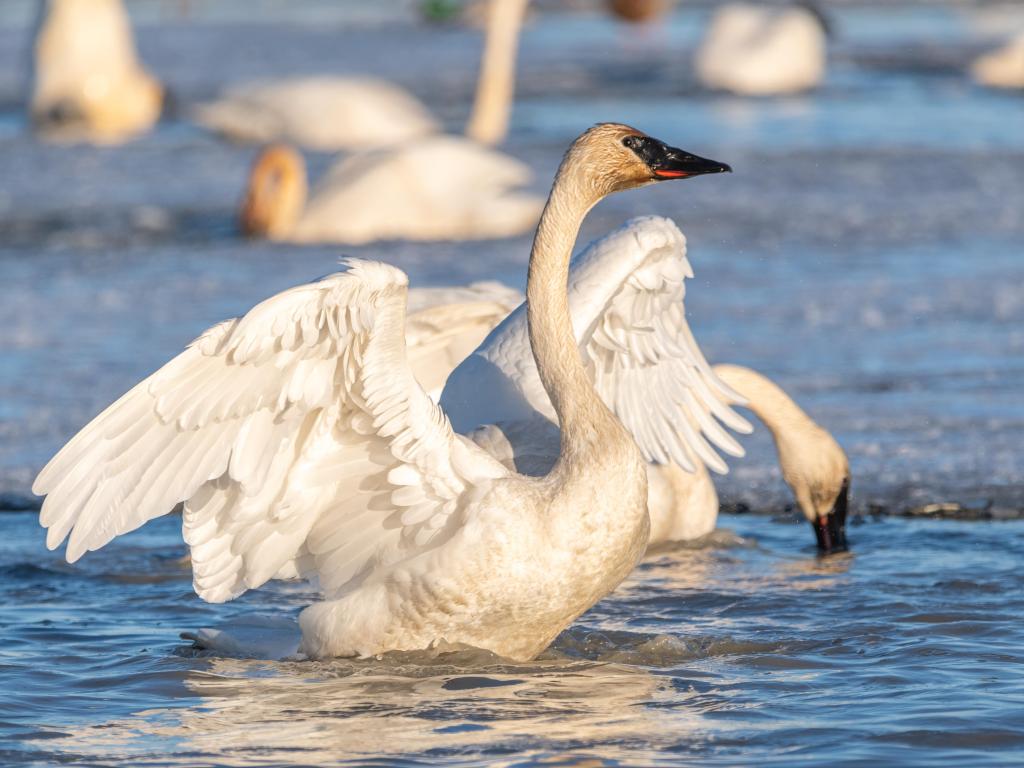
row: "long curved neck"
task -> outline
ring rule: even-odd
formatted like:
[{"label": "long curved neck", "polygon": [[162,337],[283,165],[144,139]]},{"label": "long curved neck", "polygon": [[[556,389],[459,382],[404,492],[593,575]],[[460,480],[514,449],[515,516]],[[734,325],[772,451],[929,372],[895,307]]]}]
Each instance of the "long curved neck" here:
[{"label": "long curved neck", "polygon": [[504,139],[507,132],[515,84],[516,57],[519,33],[528,0],[490,0],[489,4],[484,49],[473,110],[466,127],[466,136],[484,145],[498,144]]},{"label": "long curved neck", "polygon": [[282,147],[272,147],[264,152],[255,164],[251,173],[247,194],[240,213],[241,226],[245,234],[273,238],[287,237],[298,223],[305,205],[307,193],[307,184],[304,160],[293,150]]},{"label": "long curved neck", "polygon": [[574,170],[575,165],[568,157],[559,172],[536,233],[529,265],[526,294],[529,338],[540,379],[558,417],[561,434],[560,459],[553,472],[557,472],[564,462],[619,437],[629,440],[628,435],[600,398],[585,370],[574,333],[568,300],[567,287],[570,258],[582,220],[600,196],[591,191]]},{"label": "long curved neck", "polygon": [[771,432],[776,442],[798,433],[812,430],[818,426],[779,386],[763,375],[749,368],[733,365],[717,365],[713,367],[714,373],[729,386],[747,399],[746,405]]}]

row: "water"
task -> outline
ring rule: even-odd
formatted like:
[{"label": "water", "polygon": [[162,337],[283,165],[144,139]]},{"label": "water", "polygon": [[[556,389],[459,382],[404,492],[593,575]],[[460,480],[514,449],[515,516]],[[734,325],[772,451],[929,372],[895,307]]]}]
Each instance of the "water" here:
[{"label": "water", "polygon": [[[669,215],[685,229],[697,275],[688,291],[688,315],[711,361],[749,364],[779,380],[843,444],[852,459],[855,519],[852,554],[818,560],[806,524],[795,524],[764,429],[744,442],[749,452],[718,485],[725,504],[762,514],[724,516],[712,541],[651,556],[627,583],[580,620],[538,662],[517,666],[468,649],[356,662],[289,664],[215,657],[190,650],[177,633],[256,613],[289,619],[312,597],[297,585],[279,584],[223,606],[205,605],[192,593],[176,518],[164,518],[69,567],[45,549],[28,488],[36,471],[62,442],[109,402],[213,322],[243,311],[270,293],[330,271],[341,252],[395,262],[420,286],[494,278],[522,287],[529,237],[483,244],[378,244],[362,248],[273,246],[237,240],[231,218],[253,150],[221,144],[178,119],[130,146],[101,149],[42,145],[26,134],[17,104],[30,4],[11,2],[0,11],[0,506],[9,508],[0,542],[0,763],[153,765],[586,763],[657,764],[1006,764],[1024,759],[1024,676],[1021,672],[1022,549],[1024,386],[1024,217],[1024,100],[972,86],[958,73],[974,53],[1024,20],[1018,8],[843,5],[835,9],[839,34],[826,87],[812,97],[749,101],[699,92],[686,67],[707,8],[687,3],[662,33],[623,32],[597,15],[547,11],[528,28],[523,43],[521,93],[508,150],[533,166],[542,193],[568,140],[594,120],[623,120],[734,167],[737,173],[621,195],[597,207],[583,229],[587,240],[642,212]],[[279,73],[376,71],[413,89],[456,131],[467,114],[477,39],[471,30],[413,27],[397,2],[359,11],[344,4],[250,5],[221,1],[179,16],[177,3],[139,2],[139,49],[185,103],[208,97],[230,82]],[[986,520],[931,520],[924,513]],[[311,157],[314,175],[330,158]]]}]

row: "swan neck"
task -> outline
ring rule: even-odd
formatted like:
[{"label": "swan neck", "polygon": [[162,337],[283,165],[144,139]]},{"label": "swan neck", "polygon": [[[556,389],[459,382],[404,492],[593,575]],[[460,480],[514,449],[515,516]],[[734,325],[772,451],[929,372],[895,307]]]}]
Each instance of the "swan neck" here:
[{"label": "swan neck", "polygon": [[746,367],[731,365],[716,365],[713,372],[725,383],[744,397],[747,401],[746,405],[769,430],[777,443],[795,435],[812,431],[818,425],[787,395],[784,390],[764,375]]},{"label": "swan neck", "polygon": [[519,34],[528,0],[489,0],[484,47],[473,110],[466,128],[466,135],[471,139],[485,145],[495,145],[503,141],[507,133],[514,91],[517,49]]},{"label": "swan neck", "polygon": [[240,215],[240,222],[243,232],[248,235],[276,239],[288,237],[295,229],[305,205],[308,190],[304,160],[294,150],[284,147],[274,147],[265,151],[254,164]]},{"label": "swan neck", "polygon": [[560,170],[540,220],[530,259],[526,291],[528,328],[531,346],[540,379],[557,415],[561,433],[561,463],[571,455],[621,437],[629,441],[628,435],[597,394],[582,361],[572,322],[567,290],[569,268],[572,252],[583,218],[598,199],[572,170],[572,163],[567,159]]}]

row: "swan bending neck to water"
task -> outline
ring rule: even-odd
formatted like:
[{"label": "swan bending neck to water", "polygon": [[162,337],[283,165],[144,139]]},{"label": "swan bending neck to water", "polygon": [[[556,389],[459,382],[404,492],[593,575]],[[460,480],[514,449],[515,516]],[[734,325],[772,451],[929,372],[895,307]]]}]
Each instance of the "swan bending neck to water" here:
[{"label": "swan bending neck to water", "polygon": [[196,592],[210,602],[229,600],[273,578],[305,576],[317,582],[325,597],[301,613],[302,653],[310,657],[365,655],[461,642],[519,660],[536,657],[558,633],[628,575],[647,545],[646,473],[639,449],[590,384],[575,341],[566,293],[570,253],[582,220],[594,203],[614,192],[671,179],[729,170],[727,166],[678,151],[627,126],[604,123],[585,132],[569,149],[555,179],[531,252],[527,291],[533,359],[562,429],[562,451],[550,472],[540,478],[516,474],[454,430],[413,377],[405,347],[407,277],[379,262],[347,261],[348,270],[267,299],[241,318],[212,327],[183,353],[135,387],[76,435],[41,472],[32,488],[47,497],[40,514],[51,549],[68,537],[69,562],[184,502],[183,534],[190,547]]},{"label": "swan bending neck to water", "polygon": [[33,88],[31,100],[31,112],[34,123],[47,135],[57,139],[86,140],[102,143],[120,142],[150,129],[160,117],[164,101],[164,88],[139,63],[129,19],[120,0],[51,0],[40,4],[41,14],[34,47]]},{"label": "swan bending neck to water", "polygon": [[829,432],[821,427],[796,404],[783,389],[763,375],[749,368],[733,365],[718,365],[713,369],[719,378],[746,398],[746,405],[767,426],[773,437],[784,479],[789,486],[800,508],[814,530],[819,548],[824,552],[842,551],[847,549],[845,529],[848,500],[850,470],[846,454]]},{"label": "swan bending neck to water", "polygon": [[[702,434],[731,455],[742,455],[742,448],[716,424],[712,416],[738,432],[748,432],[751,427],[728,406],[745,404],[766,424],[775,439],[783,474],[803,512],[812,523],[822,552],[844,549],[848,463],[844,452],[830,435],[815,424],[778,386],[756,372],[735,366],[708,366],[687,325],[683,305],[685,278],[691,275],[684,236],[671,220],[655,217],[636,218],[590,245],[572,261],[569,292],[576,338],[588,372],[606,403],[627,426],[648,458],[650,545],[700,538],[714,530],[718,514],[718,498],[707,468],[724,473],[728,467],[705,442]],[[547,471],[557,450],[556,416],[530,361],[524,304],[517,309],[449,376],[440,401],[455,425],[506,465],[532,474]],[[477,324],[467,323],[466,334],[479,339]],[[479,317],[479,308],[466,304],[466,313]],[[461,315],[457,307],[445,308],[448,317]]]}]

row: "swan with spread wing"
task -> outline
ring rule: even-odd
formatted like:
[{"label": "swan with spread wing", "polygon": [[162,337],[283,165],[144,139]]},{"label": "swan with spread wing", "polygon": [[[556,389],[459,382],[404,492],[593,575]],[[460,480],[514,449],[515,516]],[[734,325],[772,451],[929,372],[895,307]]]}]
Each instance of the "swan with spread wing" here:
[{"label": "swan with spread wing", "polygon": [[538,375],[560,424],[559,459],[542,477],[517,474],[457,431],[414,378],[405,352],[407,276],[382,263],[348,260],[344,271],[271,297],[239,318],[212,327],[176,358],[136,386],[85,427],[40,471],[33,488],[47,497],[39,516],[52,549],[66,539],[69,562],[183,503],[183,535],[191,550],[195,589],[206,601],[227,601],[276,577],[304,576],[317,582],[324,598],[300,614],[301,652],[310,657],[361,655],[426,648],[442,642],[468,644],[516,659],[532,659],[566,626],[624,579],[646,548],[649,529],[645,462],[636,444],[591,383],[577,348],[567,294],[568,267],[581,222],[592,206],[609,194],[666,180],[727,171],[728,166],[680,151],[625,125],[602,123],[577,138],[562,161],[538,227],[529,261],[527,331]]},{"label": "swan with spread wing", "polygon": [[[814,532],[822,552],[846,549],[845,522],[850,469],[845,453],[832,436],[813,421],[780,387],[752,369],[731,365],[709,366],[684,316],[685,279],[693,275],[687,256],[685,236],[671,220],[656,216],[633,219],[587,247],[572,260],[569,276],[569,298],[576,338],[587,371],[601,397],[633,435],[648,462],[651,545],[698,538],[715,529],[719,502],[708,469],[725,474],[727,467],[714,448],[732,456],[743,456],[742,447],[720,425],[748,434],[752,427],[731,408],[735,405],[748,407],[769,428],[775,441],[783,476]],[[456,429],[470,436],[506,465],[528,473],[546,473],[558,455],[557,418],[529,354],[525,305],[520,305],[449,375],[440,402]],[[467,315],[480,316],[478,306],[467,303]],[[468,325],[466,335],[475,336],[480,331]],[[459,315],[457,307],[448,307],[449,316]]]}]

